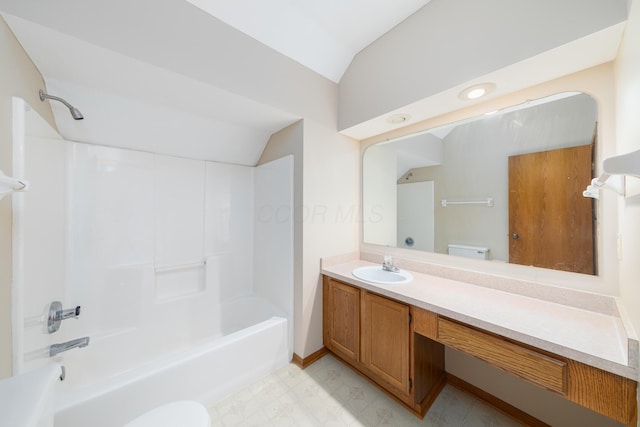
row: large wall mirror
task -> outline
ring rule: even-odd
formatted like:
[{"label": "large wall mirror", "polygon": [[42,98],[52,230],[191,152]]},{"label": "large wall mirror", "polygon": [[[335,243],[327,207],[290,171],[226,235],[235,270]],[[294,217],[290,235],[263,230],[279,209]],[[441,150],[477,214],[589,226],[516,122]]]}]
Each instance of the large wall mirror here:
[{"label": "large wall mirror", "polygon": [[596,275],[598,271],[595,223],[595,201],[581,194],[592,178],[597,130],[597,102],[584,93],[566,92],[416,134],[372,145],[365,151],[363,159],[363,239],[366,243],[484,259]]}]

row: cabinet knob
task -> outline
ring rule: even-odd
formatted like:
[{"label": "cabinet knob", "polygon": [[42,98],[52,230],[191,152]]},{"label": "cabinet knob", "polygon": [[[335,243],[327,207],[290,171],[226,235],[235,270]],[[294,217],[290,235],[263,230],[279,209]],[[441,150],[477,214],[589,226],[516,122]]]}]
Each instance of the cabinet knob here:
[{"label": "cabinet knob", "polygon": [[519,234],[515,233],[513,233],[512,236],[513,239],[516,240],[519,238]]}]

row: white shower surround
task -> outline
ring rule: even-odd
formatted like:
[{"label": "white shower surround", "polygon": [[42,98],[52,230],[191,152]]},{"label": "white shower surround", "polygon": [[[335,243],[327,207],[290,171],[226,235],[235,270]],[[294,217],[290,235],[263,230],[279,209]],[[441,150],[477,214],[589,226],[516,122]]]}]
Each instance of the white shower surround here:
[{"label": "white shower surround", "polygon": [[[113,388],[114,377],[127,384],[155,367],[164,360],[167,368],[194,360],[193,354],[210,353],[209,363],[232,375],[228,384],[208,384],[207,376],[183,376],[201,382],[186,388],[195,391],[182,398],[207,399],[239,382],[232,378],[246,378],[239,354],[224,357],[225,351],[212,351],[226,342],[237,342],[240,329],[265,331],[267,337],[279,336],[279,330],[284,328],[283,342],[273,342],[266,347],[280,349],[270,361],[252,360],[254,374],[261,375],[290,360],[292,355],[293,269],[293,158],[289,156],[255,168],[194,160],[65,141],[48,128],[43,133],[39,117],[32,110],[26,114],[27,134],[18,152],[24,151],[24,175],[30,177],[33,192],[21,195],[17,203],[20,228],[16,234],[22,238],[16,250],[23,282],[16,294],[16,305],[22,305],[23,321],[16,321],[14,346],[16,373],[30,370],[50,362],[46,350],[50,344],[90,335],[90,346],[65,352],[53,358],[67,368],[67,379],[59,385],[58,408],[72,408],[80,394],[100,396]],[[62,300],[65,307],[83,306],[79,319],[63,321],[60,331],[52,335],[43,334],[44,308],[54,299]],[[242,344],[238,349],[260,355],[273,354]],[[162,386],[185,391],[184,385],[167,383]],[[279,216],[259,216],[259,212],[279,211]],[[252,326],[267,323],[273,328]],[[105,408],[106,414],[119,408]]]}]

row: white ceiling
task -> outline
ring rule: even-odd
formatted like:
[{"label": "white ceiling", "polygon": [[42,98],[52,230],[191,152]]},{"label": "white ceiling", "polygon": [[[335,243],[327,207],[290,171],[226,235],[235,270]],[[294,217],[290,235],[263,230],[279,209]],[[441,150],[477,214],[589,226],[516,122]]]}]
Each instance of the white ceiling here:
[{"label": "white ceiling", "polygon": [[279,52],[337,83],[357,53],[422,7],[431,0],[289,0],[185,0],[215,17]]}]

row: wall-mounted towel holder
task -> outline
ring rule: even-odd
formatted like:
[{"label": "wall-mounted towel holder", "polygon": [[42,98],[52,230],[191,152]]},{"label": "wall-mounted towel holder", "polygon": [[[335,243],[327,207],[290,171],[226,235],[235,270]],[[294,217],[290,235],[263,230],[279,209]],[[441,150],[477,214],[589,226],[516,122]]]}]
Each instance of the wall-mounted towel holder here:
[{"label": "wall-mounted towel holder", "polygon": [[622,155],[611,157],[604,160],[602,166],[602,172],[599,177],[594,178],[583,193],[583,197],[599,198],[599,190],[603,188],[608,188],[614,190],[620,195],[624,195],[624,176],[632,176],[640,178],[640,149],[636,151]]},{"label": "wall-mounted towel holder", "polygon": [[28,190],[29,185],[28,181],[7,176],[0,170],[0,200],[5,196],[12,193],[18,191],[24,191]]},{"label": "wall-mounted towel holder", "polygon": [[479,206],[494,207],[494,198],[487,198],[480,200],[463,200],[455,201],[443,199],[441,201],[441,206],[446,207],[452,205],[474,205]]}]

